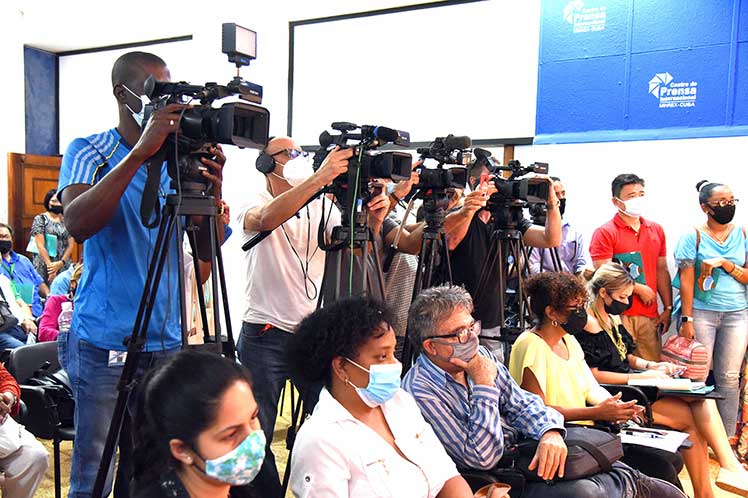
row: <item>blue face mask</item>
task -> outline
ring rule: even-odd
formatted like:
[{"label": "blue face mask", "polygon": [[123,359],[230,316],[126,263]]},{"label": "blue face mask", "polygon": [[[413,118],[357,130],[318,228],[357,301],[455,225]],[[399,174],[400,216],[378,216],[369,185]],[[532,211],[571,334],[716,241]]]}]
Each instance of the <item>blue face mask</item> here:
[{"label": "blue face mask", "polygon": [[400,388],[401,382],[402,364],[399,362],[387,364],[372,364],[368,370],[350,359],[346,358],[346,360],[361,369],[369,373],[369,382],[366,388],[361,388],[356,386],[347,380],[345,381],[353,387],[366,405],[372,408],[382,405],[393,397]]},{"label": "blue face mask", "polygon": [[144,121],[145,106],[150,103],[150,99],[144,95],[139,95],[129,89],[126,85],[122,84],[122,87],[126,89],[130,93],[141,101],[141,108],[139,112],[135,112],[129,105],[125,103],[125,105],[130,112],[133,118],[139,127],[142,127],[143,119]]},{"label": "blue face mask", "polygon": [[236,486],[249,484],[258,473],[264,461],[266,440],[263,431],[258,429],[249,434],[236,448],[225,455],[215,459],[205,460],[205,475],[224,483]]}]

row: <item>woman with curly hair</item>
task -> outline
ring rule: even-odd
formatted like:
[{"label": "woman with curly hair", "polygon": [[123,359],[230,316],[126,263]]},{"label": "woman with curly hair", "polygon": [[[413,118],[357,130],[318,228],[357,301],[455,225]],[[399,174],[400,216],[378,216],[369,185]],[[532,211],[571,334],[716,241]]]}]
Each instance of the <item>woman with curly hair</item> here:
[{"label": "woman with curly hair", "polygon": [[302,321],[290,342],[288,364],[295,368],[297,376],[311,383],[320,381],[325,384],[313,413],[300,429],[293,450],[291,465],[291,488],[295,496],[356,497],[472,497],[470,489],[419,410],[414,399],[400,387],[401,364],[394,358],[396,339],[392,325],[394,316],[382,303],[366,298],[348,298],[316,311]]},{"label": "woman with curly hair", "polygon": [[[613,396],[597,382],[585,361],[585,355],[578,341],[569,333],[583,328],[587,322],[587,291],[581,280],[571,274],[563,273],[545,272],[531,276],[526,283],[526,290],[530,300],[530,308],[536,320],[534,328],[521,334],[514,344],[510,359],[509,372],[522,388],[540,396],[546,404],[561,412],[567,422],[590,424],[594,421],[622,423],[632,420],[642,420],[644,409],[634,401],[620,402],[621,393]],[[678,455],[663,451],[647,449],[641,452],[637,447],[626,446],[621,461],[652,477],[661,479],[680,487],[677,475],[684,464]]]}]

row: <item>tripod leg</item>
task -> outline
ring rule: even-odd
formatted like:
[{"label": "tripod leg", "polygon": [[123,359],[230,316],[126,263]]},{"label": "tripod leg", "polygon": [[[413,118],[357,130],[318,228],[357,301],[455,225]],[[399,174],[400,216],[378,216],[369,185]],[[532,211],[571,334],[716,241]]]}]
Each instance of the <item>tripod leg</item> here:
[{"label": "tripod leg", "polygon": [[[183,228],[181,219],[178,215],[176,218],[176,230],[177,244],[178,278],[179,304],[182,344],[187,344],[188,340],[188,323],[186,313],[187,303],[184,302],[186,283],[184,277],[184,270],[185,266],[183,248]],[[196,275],[199,282],[199,271],[196,267]]]},{"label": "tripod leg", "polygon": [[[198,302],[203,334],[203,339],[204,343],[209,343],[209,329],[204,292],[200,270],[199,257],[197,250],[196,236],[192,230],[188,230],[187,234],[193,257],[193,262],[197,287]],[[186,336],[183,341],[183,345],[188,343]]]},{"label": "tripod leg", "polygon": [[[224,314],[224,318],[226,326],[227,340],[227,346],[224,350],[224,355],[232,360],[236,360],[236,347],[233,335],[232,326],[229,309],[229,303],[226,284],[221,245],[220,244],[216,246],[215,258],[216,256],[216,264],[220,283],[222,303]],[[213,294],[217,294],[215,289]]]},{"label": "tripod leg", "polygon": [[149,266],[149,272],[131,337],[127,349],[127,355],[118,387],[119,392],[115,405],[92,493],[92,498],[102,498],[110,463],[119,437],[126,407],[130,393],[134,386],[135,376],[137,372],[139,355],[143,348],[151,315],[156,298],[165,260],[169,250],[169,241],[175,225],[175,214],[165,212],[162,218],[153,254]]},{"label": "tripod leg", "polygon": [[447,273],[448,283],[451,285],[453,281],[448,241],[448,237],[446,233],[442,231],[439,235],[441,240],[441,244],[443,251],[443,257],[446,264],[447,269]]},{"label": "tripod leg", "polygon": [[209,256],[212,270],[211,273],[211,293],[213,305],[213,317],[214,323],[215,341],[217,345],[220,345],[222,341],[222,331],[220,317],[220,312],[218,300],[218,296],[219,290],[217,272],[215,271],[216,263],[217,241],[216,232],[217,234],[216,220],[215,216],[210,216],[209,219],[210,243],[210,254]]},{"label": "tripod leg", "polygon": [[[384,277],[380,257],[375,245],[373,253],[374,267],[377,289],[370,289],[370,295],[374,296],[381,301],[385,301],[385,288]],[[373,233],[369,228],[370,235],[373,239]],[[373,293],[372,290],[376,290],[376,294]]]}]

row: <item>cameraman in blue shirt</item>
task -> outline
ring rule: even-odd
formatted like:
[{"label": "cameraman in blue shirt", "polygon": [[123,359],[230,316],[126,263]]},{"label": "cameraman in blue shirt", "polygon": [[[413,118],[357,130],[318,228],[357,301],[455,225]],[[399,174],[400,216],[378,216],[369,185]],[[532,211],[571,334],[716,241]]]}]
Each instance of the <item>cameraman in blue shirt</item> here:
[{"label": "cameraman in blue shirt", "polygon": [[[142,224],[139,209],[148,173],[144,163],[158,152],[168,135],[178,131],[181,114],[186,105],[172,104],[155,111],[142,132],[141,127],[147,98],[144,94],[144,82],[152,74],[158,81],[170,81],[170,73],[163,60],[148,52],[130,52],[117,59],[112,69],[112,89],[118,106],[119,120],[117,127],[89,137],[74,139],[63,156],[58,193],[65,210],[67,229],[78,242],[84,242],[84,258],[86,263],[75,297],[75,312],[69,334],[61,333],[58,339],[59,356],[70,377],[75,401],[75,420],[76,436],[71,467],[69,498],[90,498],[118,393],[117,388],[124,362],[125,339],[131,335],[157,236],[158,228],[149,229]],[[171,240],[147,332],[147,342],[139,360],[137,377],[159,359],[177,352],[181,344],[178,275],[182,269],[178,267],[177,251],[181,250],[175,233]],[[224,156],[218,147],[209,150],[218,160],[201,159],[207,170],[201,174],[213,185],[212,195],[219,200]],[[116,495],[126,491],[129,465],[127,458],[130,439],[124,430],[121,436]],[[207,255],[210,240],[207,219],[200,221],[200,229],[197,233],[199,253]],[[172,192],[165,162],[161,167],[159,204],[163,204],[165,195]],[[109,495],[112,479],[112,461],[104,492]]]}]

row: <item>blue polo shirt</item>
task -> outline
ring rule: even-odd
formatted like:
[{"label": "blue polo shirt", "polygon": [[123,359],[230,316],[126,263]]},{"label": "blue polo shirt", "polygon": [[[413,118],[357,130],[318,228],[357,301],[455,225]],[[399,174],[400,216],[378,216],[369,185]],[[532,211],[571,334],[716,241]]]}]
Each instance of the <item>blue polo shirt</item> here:
[{"label": "blue polo shirt", "polygon": [[[147,175],[146,167],[140,166],[121,198],[114,214],[108,224],[84,243],[84,266],[74,299],[75,312],[71,326],[79,338],[99,348],[111,350],[126,350],[122,340],[131,334],[144,287],[150,259],[154,251],[158,228],[148,229],[142,225],[139,210]],[[114,128],[99,134],[73,140],[64,155],[59,179],[58,195],[68,186],[76,184],[94,185],[120,164],[131,149]],[[175,233],[161,279],[147,334],[146,352],[180,347],[181,337],[179,306],[177,243]],[[171,193],[165,163],[162,167],[159,209],[164,204],[166,192]]]},{"label": "blue polo shirt", "polygon": [[[5,258],[1,258],[0,267],[0,272],[10,279],[15,289],[21,296],[31,307],[32,312],[35,317],[39,317],[43,310],[40,297],[38,290],[40,285],[43,281],[31,262],[27,257],[10,251],[10,260],[6,262]],[[23,286],[27,286],[30,293],[24,291]],[[28,301],[30,296],[31,302]]]}]

